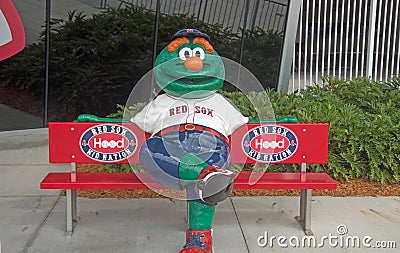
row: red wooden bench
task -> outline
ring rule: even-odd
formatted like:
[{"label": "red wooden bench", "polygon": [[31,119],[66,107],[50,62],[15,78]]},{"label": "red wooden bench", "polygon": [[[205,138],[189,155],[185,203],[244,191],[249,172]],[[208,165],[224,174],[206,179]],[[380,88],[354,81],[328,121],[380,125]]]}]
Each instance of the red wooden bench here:
[{"label": "red wooden bench", "polygon": [[[135,173],[85,173],[76,171],[76,164],[135,163],[139,163],[137,150],[147,137],[135,124],[58,122],[49,124],[49,163],[70,164],[70,172],[51,172],[41,181],[40,189],[66,189],[67,206],[66,213],[66,229],[68,233],[72,233],[74,224],[77,220],[77,210],[76,189],[161,189],[166,188],[152,181],[144,172],[139,176]],[[232,164],[251,164],[276,163],[299,164],[299,173],[239,172],[235,180],[234,189],[300,189],[300,213],[296,218],[307,235],[311,235],[311,201],[313,189],[335,189],[338,185],[327,173],[314,173],[306,171],[306,164],[322,164],[327,163],[328,151],[328,124],[305,124],[301,123],[291,124],[262,125],[249,123],[235,131],[230,140],[232,159]]]}]

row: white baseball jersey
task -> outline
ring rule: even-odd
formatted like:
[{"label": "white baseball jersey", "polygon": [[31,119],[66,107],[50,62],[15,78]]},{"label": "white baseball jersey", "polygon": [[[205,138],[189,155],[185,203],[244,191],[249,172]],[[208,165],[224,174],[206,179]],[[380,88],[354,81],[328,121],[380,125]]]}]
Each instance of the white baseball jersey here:
[{"label": "white baseball jersey", "polygon": [[195,99],[188,99],[173,97],[167,94],[160,95],[155,99],[144,107],[141,111],[130,120],[139,126],[143,131],[154,134],[170,126],[189,123],[206,126],[216,130],[227,137],[233,133],[240,126],[248,122],[248,118],[243,116],[236,108],[221,95],[217,93],[205,98]]}]

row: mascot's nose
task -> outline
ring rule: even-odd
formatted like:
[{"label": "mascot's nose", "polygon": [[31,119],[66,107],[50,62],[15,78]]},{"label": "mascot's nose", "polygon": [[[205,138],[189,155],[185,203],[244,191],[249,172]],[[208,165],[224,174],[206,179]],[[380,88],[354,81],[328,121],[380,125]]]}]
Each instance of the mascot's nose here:
[{"label": "mascot's nose", "polygon": [[184,65],[187,70],[196,71],[198,71],[202,69],[203,67],[203,62],[199,57],[195,56],[196,57],[191,57],[185,60]]}]

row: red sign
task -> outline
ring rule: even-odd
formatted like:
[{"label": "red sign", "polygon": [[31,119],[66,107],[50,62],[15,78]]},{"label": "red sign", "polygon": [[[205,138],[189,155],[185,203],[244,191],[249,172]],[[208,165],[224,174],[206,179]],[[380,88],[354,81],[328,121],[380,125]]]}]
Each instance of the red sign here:
[{"label": "red sign", "polygon": [[10,57],[22,50],[24,47],[26,42],[24,28],[20,18],[16,9],[11,0],[1,0],[0,3],[0,61]]},{"label": "red sign", "polygon": [[287,123],[283,124],[248,124],[237,129],[231,137],[231,151],[232,163],[242,164],[247,163],[299,163],[322,164],[327,163],[328,155],[328,124],[324,123]]},{"label": "red sign", "polygon": [[[328,155],[328,124],[322,123],[299,123],[295,124],[279,124],[273,125],[247,124],[236,130],[230,137],[230,142],[232,163],[240,164],[249,163],[299,163],[320,164],[327,163]],[[55,122],[49,124],[49,141],[50,163],[69,163],[73,162],[82,163],[128,163],[128,158],[130,163],[139,163],[138,152],[143,142],[149,136],[132,123],[123,124],[95,123]]]},{"label": "red sign", "polygon": [[111,163],[114,163],[128,158],[135,153],[137,145],[137,137],[130,129],[124,126],[113,124],[103,124],[99,125],[96,125],[86,130],[82,135],[80,139],[80,143],[81,151],[89,158],[95,161]]},{"label": "red sign", "polygon": [[128,163],[128,160],[138,161],[138,153],[137,151],[141,144],[147,136],[134,124],[95,123],[56,122],[51,122],[49,125],[49,154],[50,162],[55,163],[69,163],[73,162],[82,163]]},{"label": "red sign", "polygon": [[277,163],[285,160],[289,158],[297,151],[298,141],[296,134],[288,128],[282,126],[272,125],[261,125],[248,131],[243,138],[242,144],[243,152],[250,158],[262,163]]}]

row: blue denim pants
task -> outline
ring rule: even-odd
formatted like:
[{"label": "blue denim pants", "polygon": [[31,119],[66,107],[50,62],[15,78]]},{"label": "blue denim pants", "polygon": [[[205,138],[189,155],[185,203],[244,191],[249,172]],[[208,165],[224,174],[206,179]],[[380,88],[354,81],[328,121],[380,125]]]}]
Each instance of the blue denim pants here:
[{"label": "blue denim pants", "polygon": [[145,171],[157,182],[168,187],[179,190],[183,190],[181,182],[179,178],[179,164],[182,157],[188,153],[195,155],[210,165],[229,170],[231,161],[230,156],[230,152],[228,144],[221,139],[210,133],[205,131],[189,130],[181,132],[174,131],[161,136],[155,136],[148,139],[141,147],[139,154],[140,161]]}]

